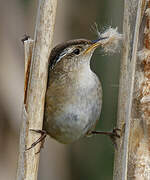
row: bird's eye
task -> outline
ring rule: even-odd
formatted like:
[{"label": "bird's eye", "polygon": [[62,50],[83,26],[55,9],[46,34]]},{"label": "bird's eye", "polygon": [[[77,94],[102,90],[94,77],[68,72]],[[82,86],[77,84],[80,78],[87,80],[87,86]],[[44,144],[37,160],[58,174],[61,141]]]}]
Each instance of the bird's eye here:
[{"label": "bird's eye", "polygon": [[78,49],[76,49],[72,52],[77,55],[79,55],[80,51],[80,49],[76,48]]}]

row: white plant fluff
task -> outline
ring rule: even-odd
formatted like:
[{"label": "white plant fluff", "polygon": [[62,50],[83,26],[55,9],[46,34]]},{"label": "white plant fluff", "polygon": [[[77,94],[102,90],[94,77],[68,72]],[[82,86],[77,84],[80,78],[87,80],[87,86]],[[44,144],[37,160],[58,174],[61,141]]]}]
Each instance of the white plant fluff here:
[{"label": "white plant fluff", "polygon": [[102,33],[98,31],[98,28],[97,31],[98,38],[103,38],[105,39],[101,40],[101,43],[104,50],[104,52],[109,53],[114,53],[119,49],[121,45],[120,46],[120,41],[121,43],[123,39],[123,35],[119,33],[118,34],[118,29],[117,27],[115,28],[110,27],[108,28]]}]

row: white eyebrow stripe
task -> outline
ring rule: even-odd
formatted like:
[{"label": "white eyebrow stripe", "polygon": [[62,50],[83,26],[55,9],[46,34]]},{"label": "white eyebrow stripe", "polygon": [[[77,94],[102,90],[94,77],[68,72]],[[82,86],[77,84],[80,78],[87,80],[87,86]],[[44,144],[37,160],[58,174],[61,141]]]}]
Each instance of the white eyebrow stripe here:
[{"label": "white eyebrow stripe", "polygon": [[73,50],[73,48],[67,48],[61,53],[60,53],[59,57],[56,61],[57,64],[67,53],[71,53]]}]

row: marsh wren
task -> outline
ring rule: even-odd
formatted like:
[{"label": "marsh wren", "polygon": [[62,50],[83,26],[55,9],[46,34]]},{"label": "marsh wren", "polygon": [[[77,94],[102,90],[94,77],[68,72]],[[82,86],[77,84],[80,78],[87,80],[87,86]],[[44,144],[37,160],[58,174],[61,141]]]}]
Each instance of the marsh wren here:
[{"label": "marsh wren", "polygon": [[49,59],[47,90],[45,99],[45,103],[44,122],[42,131],[38,130],[32,130],[42,134],[39,140],[31,145],[29,149],[36,145],[40,141],[45,138],[47,134],[58,141],[65,144],[71,143],[77,141],[79,138],[93,134],[107,134],[113,139],[114,135],[118,137],[120,136],[116,133],[117,129],[112,132],[108,132],[94,131],[95,126],[99,119],[101,111],[102,103],[102,89],[101,84],[96,74],[91,70],[90,65],[90,61],[93,53],[96,48],[100,46],[104,38],[100,38],[99,40],[93,41],[82,39],[71,40],[61,44],[57,45],[51,52]]}]

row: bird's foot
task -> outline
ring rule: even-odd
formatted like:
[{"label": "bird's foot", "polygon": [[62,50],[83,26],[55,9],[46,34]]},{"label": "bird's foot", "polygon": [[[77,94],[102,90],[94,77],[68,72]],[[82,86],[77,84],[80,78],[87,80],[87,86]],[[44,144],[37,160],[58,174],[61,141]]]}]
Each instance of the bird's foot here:
[{"label": "bird's foot", "polygon": [[43,148],[44,141],[47,135],[47,132],[44,130],[39,130],[31,129],[29,130],[37,133],[40,133],[41,135],[39,139],[37,139],[34,143],[33,142],[29,148],[26,148],[26,151],[31,149],[41,142],[41,144],[38,152],[36,152],[37,155],[40,151],[42,147]]},{"label": "bird's foot", "polygon": [[101,131],[92,131],[91,134],[101,134],[108,135],[112,141],[112,142],[116,149],[117,149],[117,146],[116,139],[121,137],[120,132],[122,131],[120,129],[116,128],[113,129],[113,130],[109,132]]}]

